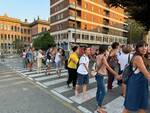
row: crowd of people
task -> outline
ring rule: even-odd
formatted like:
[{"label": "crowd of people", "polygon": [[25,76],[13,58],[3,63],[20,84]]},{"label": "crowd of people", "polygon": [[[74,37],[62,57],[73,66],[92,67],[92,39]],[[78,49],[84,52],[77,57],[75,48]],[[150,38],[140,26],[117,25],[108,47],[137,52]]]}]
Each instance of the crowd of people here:
[{"label": "crowd of people", "polygon": [[[90,98],[87,92],[89,83],[89,78],[94,77],[97,83],[96,102],[97,100],[97,113],[106,113],[105,108],[103,105],[103,101],[107,92],[106,92],[104,77],[108,75],[107,88],[108,92],[112,92],[113,83],[116,78],[121,89],[120,95],[121,95],[125,98],[124,107],[123,113],[128,113],[131,111],[138,111],[138,113],[145,113],[148,106],[148,81],[150,81],[150,49],[145,41],[139,41],[134,48],[129,45],[121,45],[117,42],[115,42],[109,47],[106,45],[100,45],[99,49],[94,50],[93,48],[89,47],[82,47],[82,49],[78,46],[73,47],[71,52],[66,52],[61,48],[50,48],[45,51],[40,49],[36,52],[34,48],[30,48],[22,53],[23,63],[24,61],[24,67],[29,69],[29,71],[32,71],[33,63],[37,64],[38,72],[39,74],[42,70],[42,63],[46,65],[46,74],[51,76],[51,67],[55,65],[57,75],[61,78],[61,69],[65,67],[68,71],[68,79],[66,83],[69,88],[71,84],[77,98],[81,92],[81,88],[83,91],[83,98],[88,100]],[[132,72],[128,78],[128,81],[125,81],[124,76],[125,70],[127,70],[128,65],[130,65]]]}]

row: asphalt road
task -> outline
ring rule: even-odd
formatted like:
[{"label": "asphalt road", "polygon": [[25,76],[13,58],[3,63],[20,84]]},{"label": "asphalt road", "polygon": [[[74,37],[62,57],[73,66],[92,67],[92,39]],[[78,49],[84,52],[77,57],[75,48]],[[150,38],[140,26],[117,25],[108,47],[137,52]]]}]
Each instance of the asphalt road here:
[{"label": "asphalt road", "polygon": [[69,104],[59,99],[46,90],[42,88],[30,81],[22,77],[17,73],[1,64],[0,65],[0,113],[80,113],[78,110]]}]

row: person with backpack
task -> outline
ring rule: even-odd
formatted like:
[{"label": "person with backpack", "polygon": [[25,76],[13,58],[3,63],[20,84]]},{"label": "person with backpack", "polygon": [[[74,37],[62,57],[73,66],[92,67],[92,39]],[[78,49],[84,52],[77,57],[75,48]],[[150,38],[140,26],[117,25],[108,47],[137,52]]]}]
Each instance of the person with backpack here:
[{"label": "person with backpack", "polygon": [[82,86],[83,89],[83,96],[86,100],[87,99],[89,98],[87,92],[87,86],[89,82],[89,76],[90,72],[89,67],[89,63],[90,59],[89,61],[89,56],[91,52],[90,48],[88,47],[86,47],[83,49],[84,53],[80,58],[79,62],[79,66],[77,70],[77,74],[78,72],[77,77],[77,81],[76,85],[75,94],[77,96],[79,96],[79,91]]},{"label": "person with backpack", "polygon": [[[109,66],[114,70],[117,72],[119,71],[119,66],[118,62],[117,55],[119,51],[119,43],[117,42],[113,42],[115,43],[112,43],[111,47],[112,47],[111,51],[109,53],[108,60],[107,58]],[[108,91],[112,91],[112,87],[114,86],[112,86],[114,79],[114,77],[111,72],[108,71],[108,86],[107,87]]]},{"label": "person with backpack", "polygon": [[148,85],[148,81],[150,81],[150,74],[147,69],[147,61],[148,61],[145,57],[145,56],[147,52],[147,43],[145,41],[141,41],[137,43],[136,47],[136,51],[130,63],[131,65],[130,67],[132,71],[131,75],[127,75],[125,76],[130,76],[127,82],[126,83],[127,86],[126,91],[125,99],[124,104],[124,109],[122,113],[138,112],[139,113],[146,113],[147,107],[148,109],[149,92]]},{"label": "person with backpack", "polygon": [[102,105],[104,98],[106,93],[104,80],[104,76],[108,76],[108,71],[112,73],[112,76],[114,76],[118,79],[122,79],[121,78],[109,65],[107,61],[108,55],[107,57],[107,52],[108,46],[104,45],[101,45],[99,48],[99,54],[96,58],[96,70],[97,74],[96,74],[95,78],[97,82],[97,86],[96,99],[98,107],[97,108],[97,112],[100,113],[106,113],[106,112],[103,106]]},{"label": "person with backpack", "polygon": [[[125,68],[130,62],[131,58],[132,60],[133,54],[131,54],[132,48],[130,46],[126,45],[125,44],[122,48],[122,51],[119,53],[122,53],[118,55],[119,70],[119,73],[117,74],[122,75],[123,72]],[[118,83],[120,86],[121,84],[121,94],[124,98],[125,97],[125,93],[126,87],[125,82],[124,84],[123,80],[119,80]]]},{"label": "person with backpack", "polygon": [[49,48],[46,53],[46,75],[50,75],[50,73],[52,62],[52,53],[53,49],[51,48]]},{"label": "person with backpack", "polygon": [[79,47],[78,46],[74,46],[72,49],[73,51],[70,55],[68,61],[68,74],[69,74],[67,82],[68,87],[70,87],[70,83],[72,83],[73,87],[74,90],[76,86],[77,74],[77,70],[79,58],[78,55],[79,57]]}]

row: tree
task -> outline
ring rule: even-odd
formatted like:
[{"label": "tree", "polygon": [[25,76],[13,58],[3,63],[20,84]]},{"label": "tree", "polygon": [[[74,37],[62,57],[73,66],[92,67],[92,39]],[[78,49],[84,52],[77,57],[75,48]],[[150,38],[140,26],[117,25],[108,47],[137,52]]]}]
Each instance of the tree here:
[{"label": "tree", "polygon": [[150,5],[150,0],[105,0],[105,1],[109,6],[114,7],[120,7],[125,9],[125,11],[127,11],[130,17],[131,18],[142,24],[145,28],[145,31],[149,31],[150,27],[150,13],[149,9]]},{"label": "tree", "polygon": [[20,53],[24,48],[24,42],[19,39],[15,39],[17,40],[13,41],[12,46],[13,44],[13,48],[17,50],[17,53]]},{"label": "tree", "polygon": [[128,26],[129,35],[128,38],[128,43],[135,43],[141,40],[142,40],[144,29],[141,24],[137,23],[135,20],[129,19],[127,20]]},{"label": "tree", "polygon": [[52,47],[56,45],[54,39],[50,34],[49,32],[45,32],[45,33],[40,34],[37,38],[33,40],[33,47],[36,49],[45,49],[45,50],[49,48],[49,46]]}]

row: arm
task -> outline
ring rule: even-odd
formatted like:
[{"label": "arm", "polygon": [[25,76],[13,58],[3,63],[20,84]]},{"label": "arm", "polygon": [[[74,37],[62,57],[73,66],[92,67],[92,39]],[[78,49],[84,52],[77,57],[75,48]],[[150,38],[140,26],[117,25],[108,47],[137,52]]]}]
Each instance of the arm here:
[{"label": "arm", "polygon": [[70,62],[71,60],[74,64],[78,64],[77,63],[74,59],[70,58]]},{"label": "arm", "polygon": [[102,62],[103,60],[103,65],[104,63],[106,67],[117,79],[121,79],[119,75],[117,74],[119,73],[117,73],[111,68],[107,62],[106,58],[104,56]]},{"label": "arm", "polygon": [[150,74],[146,68],[142,58],[141,56],[135,56],[133,63],[140,71],[141,72],[143,73],[146,78],[150,81]]}]

